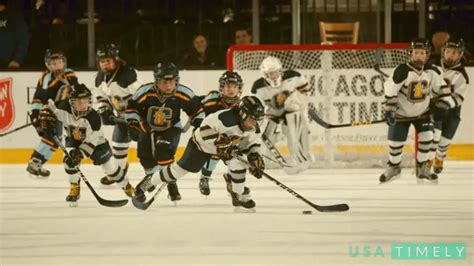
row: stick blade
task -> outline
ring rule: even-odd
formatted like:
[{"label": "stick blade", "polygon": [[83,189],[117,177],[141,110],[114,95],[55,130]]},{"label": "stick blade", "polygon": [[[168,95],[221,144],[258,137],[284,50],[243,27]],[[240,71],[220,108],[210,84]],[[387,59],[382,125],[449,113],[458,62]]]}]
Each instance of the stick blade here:
[{"label": "stick blade", "polygon": [[108,200],[101,198],[97,201],[102,205],[108,207],[121,207],[127,204],[129,201],[128,199],[120,200]]},{"label": "stick blade", "polygon": [[317,205],[313,206],[314,208],[320,212],[344,212],[349,210],[349,206],[346,204],[337,204],[335,205],[329,205],[325,206]]},{"label": "stick blade", "polygon": [[138,200],[134,197],[133,199],[132,197],[132,204],[138,209],[143,210],[147,210],[154,201],[155,199],[155,197],[153,197],[147,202],[142,202]]}]

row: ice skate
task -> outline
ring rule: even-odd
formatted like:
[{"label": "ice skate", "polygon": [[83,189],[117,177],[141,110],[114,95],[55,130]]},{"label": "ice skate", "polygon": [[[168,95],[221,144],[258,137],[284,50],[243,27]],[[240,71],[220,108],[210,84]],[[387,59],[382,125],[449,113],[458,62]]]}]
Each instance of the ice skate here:
[{"label": "ice skate", "polygon": [[201,176],[199,183],[199,189],[201,194],[206,196],[210,195],[210,191],[209,182],[210,178],[207,176]]},{"label": "ice skate", "polygon": [[70,183],[70,191],[67,197],[66,196],[66,201],[69,202],[69,206],[72,207],[77,207],[78,205],[77,201],[79,200],[80,196],[80,184],[78,183]]},{"label": "ice skate", "polygon": [[42,167],[44,165],[43,164],[40,159],[36,158],[32,158],[29,162],[26,170],[30,175],[35,177],[38,178],[45,178],[49,177],[50,173],[51,172],[47,170]]},{"label": "ice skate", "polygon": [[385,171],[380,177],[379,180],[381,184],[393,181],[399,178],[401,173],[401,169],[400,165],[393,165],[390,163],[388,163],[388,167]]},{"label": "ice skate", "polygon": [[100,179],[100,183],[104,185],[110,185],[116,182],[112,179],[112,178],[108,176],[105,176]]},{"label": "ice skate", "polygon": [[128,184],[123,188],[122,188],[126,195],[131,198],[134,197],[135,189],[130,183],[126,183]]},{"label": "ice skate", "polygon": [[429,161],[426,161],[422,163],[417,163],[417,168],[416,172],[417,184],[437,184],[438,182],[438,176],[435,174],[431,174],[429,166],[430,166]]},{"label": "ice skate", "polygon": [[181,200],[181,196],[179,192],[178,187],[176,182],[170,182],[167,184],[167,188],[169,193],[169,199],[173,202],[175,202]]},{"label": "ice skate", "polygon": [[135,189],[135,199],[141,202],[144,202],[146,199],[145,193],[146,191],[150,192],[154,190],[156,188],[155,187],[151,182],[152,175],[147,175],[138,183]]},{"label": "ice skate", "polygon": [[242,194],[238,194],[234,192],[233,191],[231,195],[232,197],[232,205],[235,207],[234,212],[255,212],[255,208],[256,204],[255,201],[252,200],[250,196],[250,189],[246,188],[248,189],[244,189],[244,191]]},{"label": "ice skate", "polygon": [[437,155],[436,154],[433,165],[433,169],[434,173],[439,174],[442,172],[443,168],[443,162],[444,162],[442,158],[441,158]]}]

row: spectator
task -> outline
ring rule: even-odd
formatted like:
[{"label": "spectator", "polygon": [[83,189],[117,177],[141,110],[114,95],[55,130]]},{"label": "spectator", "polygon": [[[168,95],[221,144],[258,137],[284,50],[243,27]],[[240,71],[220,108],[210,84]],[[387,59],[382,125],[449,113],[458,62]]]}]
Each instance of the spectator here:
[{"label": "spectator", "polygon": [[252,44],[252,33],[250,29],[246,27],[237,27],[235,30],[235,44],[240,45],[248,44]]},{"label": "spectator", "polygon": [[29,37],[26,23],[21,13],[12,10],[7,8],[7,0],[0,0],[0,68],[6,67],[11,68],[19,68],[26,56],[28,48]]},{"label": "spectator", "polygon": [[450,36],[448,32],[440,31],[442,32],[437,32],[433,34],[432,38],[432,42],[434,50],[431,54],[429,59],[428,64],[432,64],[439,63],[441,58],[441,49],[444,43],[448,40]]},{"label": "spectator", "polygon": [[181,67],[185,68],[196,69],[201,69],[214,68],[218,65],[216,53],[212,52],[212,49],[208,49],[209,47],[208,40],[203,34],[199,33],[193,37],[193,46],[192,51],[184,55],[181,63]]}]

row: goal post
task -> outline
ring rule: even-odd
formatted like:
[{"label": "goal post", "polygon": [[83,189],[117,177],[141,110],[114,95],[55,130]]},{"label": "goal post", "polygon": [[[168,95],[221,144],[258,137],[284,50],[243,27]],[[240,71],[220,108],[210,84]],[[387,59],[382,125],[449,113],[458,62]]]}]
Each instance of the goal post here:
[{"label": "goal post", "polygon": [[[259,69],[262,60],[268,56],[273,56],[280,59],[284,69],[296,70],[306,77],[311,87],[310,106],[325,122],[336,125],[372,121],[383,119],[384,83],[397,65],[407,62],[408,56],[407,49],[409,45],[404,43],[390,44],[376,44],[297,45],[234,45],[229,48],[227,54],[227,69],[239,72],[244,80],[244,94],[249,94],[253,82],[262,76]],[[319,167],[340,165],[344,163],[362,167],[380,166],[385,164],[388,158],[387,124],[380,123],[361,126],[330,128],[324,128],[313,121],[310,125],[312,145],[312,150],[316,159],[314,166]],[[414,129],[411,129],[404,150],[403,163],[411,162],[416,150]],[[286,149],[284,141],[280,141],[277,146],[281,149]]]}]

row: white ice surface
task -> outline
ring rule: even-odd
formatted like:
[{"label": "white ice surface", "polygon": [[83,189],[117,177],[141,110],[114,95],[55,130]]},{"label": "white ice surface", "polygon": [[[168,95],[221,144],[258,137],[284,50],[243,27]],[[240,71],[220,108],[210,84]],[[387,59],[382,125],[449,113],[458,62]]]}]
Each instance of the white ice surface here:
[{"label": "white ice surface", "polygon": [[[437,186],[417,186],[411,169],[403,169],[402,177],[393,183],[378,185],[378,177],[383,169],[312,169],[297,176],[287,176],[282,170],[268,170],[270,174],[316,204],[348,203],[352,209],[345,213],[319,213],[313,209],[313,215],[303,215],[302,211],[311,209],[306,204],[268,180],[249,177],[247,183],[257,204],[257,212],[253,214],[234,213],[222,179],[224,167],[220,164],[211,181],[211,195],[206,198],[198,193],[198,174],[189,174],[178,182],[183,198],[176,207],[166,198],[167,192],[163,193],[147,211],[136,210],[131,203],[121,208],[108,208],[99,205],[86,186],[82,185],[81,197],[78,208],[69,208],[65,201],[69,185],[61,165],[45,165],[53,173],[47,180],[34,180],[27,176],[24,165],[0,165],[0,265],[257,265],[473,265],[473,197],[474,162],[448,162]],[[390,246],[391,242],[465,242],[468,248],[467,260],[409,261],[391,260]],[[106,187],[99,184],[100,168],[84,164],[82,170],[101,196],[111,199],[124,199],[124,195],[118,187]],[[349,245],[369,245],[374,251],[378,244],[383,248],[384,257],[349,257]],[[143,177],[140,165],[134,163],[130,168],[131,182],[135,184]]]}]

